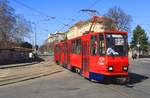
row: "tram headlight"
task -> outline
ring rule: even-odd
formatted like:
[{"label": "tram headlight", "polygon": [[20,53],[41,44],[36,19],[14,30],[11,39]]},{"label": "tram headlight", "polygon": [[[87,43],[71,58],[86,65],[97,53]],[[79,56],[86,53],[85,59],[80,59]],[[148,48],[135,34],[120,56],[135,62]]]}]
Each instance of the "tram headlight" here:
[{"label": "tram headlight", "polygon": [[123,70],[126,71],[128,71],[128,67],[127,66],[123,66]]},{"label": "tram headlight", "polygon": [[113,66],[108,66],[108,71],[113,71]]}]

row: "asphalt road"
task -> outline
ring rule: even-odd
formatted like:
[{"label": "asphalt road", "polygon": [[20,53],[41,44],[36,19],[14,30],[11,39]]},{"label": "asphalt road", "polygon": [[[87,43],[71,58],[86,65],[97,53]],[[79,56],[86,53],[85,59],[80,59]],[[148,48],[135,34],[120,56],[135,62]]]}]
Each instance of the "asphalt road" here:
[{"label": "asphalt road", "polygon": [[137,60],[133,62],[131,62],[130,71],[130,75],[131,81],[126,85],[121,85],[111,82],[108,84],[97,83],[89,81],[85,79],[77,74],[76,74],[64,69],[64,71],[57,74],[32,80],[22,82],[5,86],[0,87],[0,98],[150,98],[150,60]]}]

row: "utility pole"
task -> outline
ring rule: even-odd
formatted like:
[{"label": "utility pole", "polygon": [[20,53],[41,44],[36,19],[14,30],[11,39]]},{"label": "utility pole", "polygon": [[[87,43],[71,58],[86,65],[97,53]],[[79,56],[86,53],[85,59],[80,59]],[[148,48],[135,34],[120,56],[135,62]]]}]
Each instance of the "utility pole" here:
[{"label": "utility pole", "polygon": [[137,43],[138,51],[138,60],[139,58],[140,52],[140,48],[139,39],[138,41],[138,45]]},{"label": "utility pole", "polygon": [[33,45],[35,49],[37,44],[36,42],[36,38],[37,40],[36,36],[37,38],[36,31],[36,26],[37,26],[35,22],[32,22],[32,23],[34,26],[34,44]]},{"label": "utility pole", "polygon": [[[40,22],[45,21],[49,21],[50,20],[48,16],[48,19],[39,20],[36,22],[32,22],[32,23],[34,26],[34,44],[33,45],[35,49],[37,45],[37,26]],[[52,17],[52,19],[55,19],[55,17]]]}]

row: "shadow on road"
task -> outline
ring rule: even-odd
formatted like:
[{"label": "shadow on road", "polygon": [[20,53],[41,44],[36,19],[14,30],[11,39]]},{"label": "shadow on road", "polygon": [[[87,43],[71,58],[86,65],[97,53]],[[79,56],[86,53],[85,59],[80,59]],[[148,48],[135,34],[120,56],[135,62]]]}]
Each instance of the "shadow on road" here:
[{"label": "shadow on road", "polygon": [[123,85],[130,88],[134,87],[134,84],[140,83],[147,79],[149,79],[149,77],[135,73],[129,73],[129,81],[127,83],[123,84],[118,83],[116,80],[116,78],[109,78],[108,80],[108,78],[102,81],[97,82],[99,81],[93,81],[94,83],[98,83],[108,85],[114,84],[115,85]]},{"label": "shadow on road", "polygon": [[129,82],[125,85],[126,87],[133,88],[135,84],[140,83],[147,79],[149,79],[149,77],[135,73],[129,73],[129,78],[130,78]]},{"label": "shadow on road", "polygon": [[147,79],[149,79],[149,77],[135,73],[129,73],[129,76],[130,80],[128,84],[134,84],[139,83]]},{"label": "shadow on road", "polygon": [[40,57],[36,57],[35,61],[36,61],[40,62],[45,61],[44,59]]}]

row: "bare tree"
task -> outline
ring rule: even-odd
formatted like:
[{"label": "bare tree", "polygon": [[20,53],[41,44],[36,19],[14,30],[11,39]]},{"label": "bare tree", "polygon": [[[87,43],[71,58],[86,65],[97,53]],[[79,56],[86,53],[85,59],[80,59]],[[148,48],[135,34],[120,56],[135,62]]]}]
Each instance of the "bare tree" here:
[{"label": "bare tree", "polygon": [[7,0],[0,0],[0,41],[6,42],[7,41],[8,41],[10,36],[9,36],[14,25],[13,25],[15,21],[14,13],[14,9],[9,6],[8,7],[8,3]]},{"label": "bare tree", "polygon": [[17,43],[22,43],[20,42],[24,41],[25,36],[26,37],[30,37],[30,33],[32,32],[32,28],[30,22],[28,21],[22,16],[17,15],[16,18],[15,16],[16,21],[14,25],[14,28],[12,30],[12,37],[11,37],[13,41],[15,41]]},{"label": "bare tree", "polygon": [[103,16],[113,19],[116,23],[116,25],[117,23],[116,28],[121,31],[125,31],[130,32],[131,27],[131,23],[132,19],[130,15],[126,14],[121,8],[115,6],[115,7],[109,9],[108,12]]},{"label": "bare tree", "polygon": [[23,41],[24,41],[25,36],[26,37],[30,37],[30,32],[32,32],[32,30],[30,22],[26,20],[23,16],[17,15],[15,15],[15,11],[11,6],[10,8],[9,4],[7,0],[0,0],[0,47],[7,47],[10,45],[8,44],[14,43],[19,44]]}]

